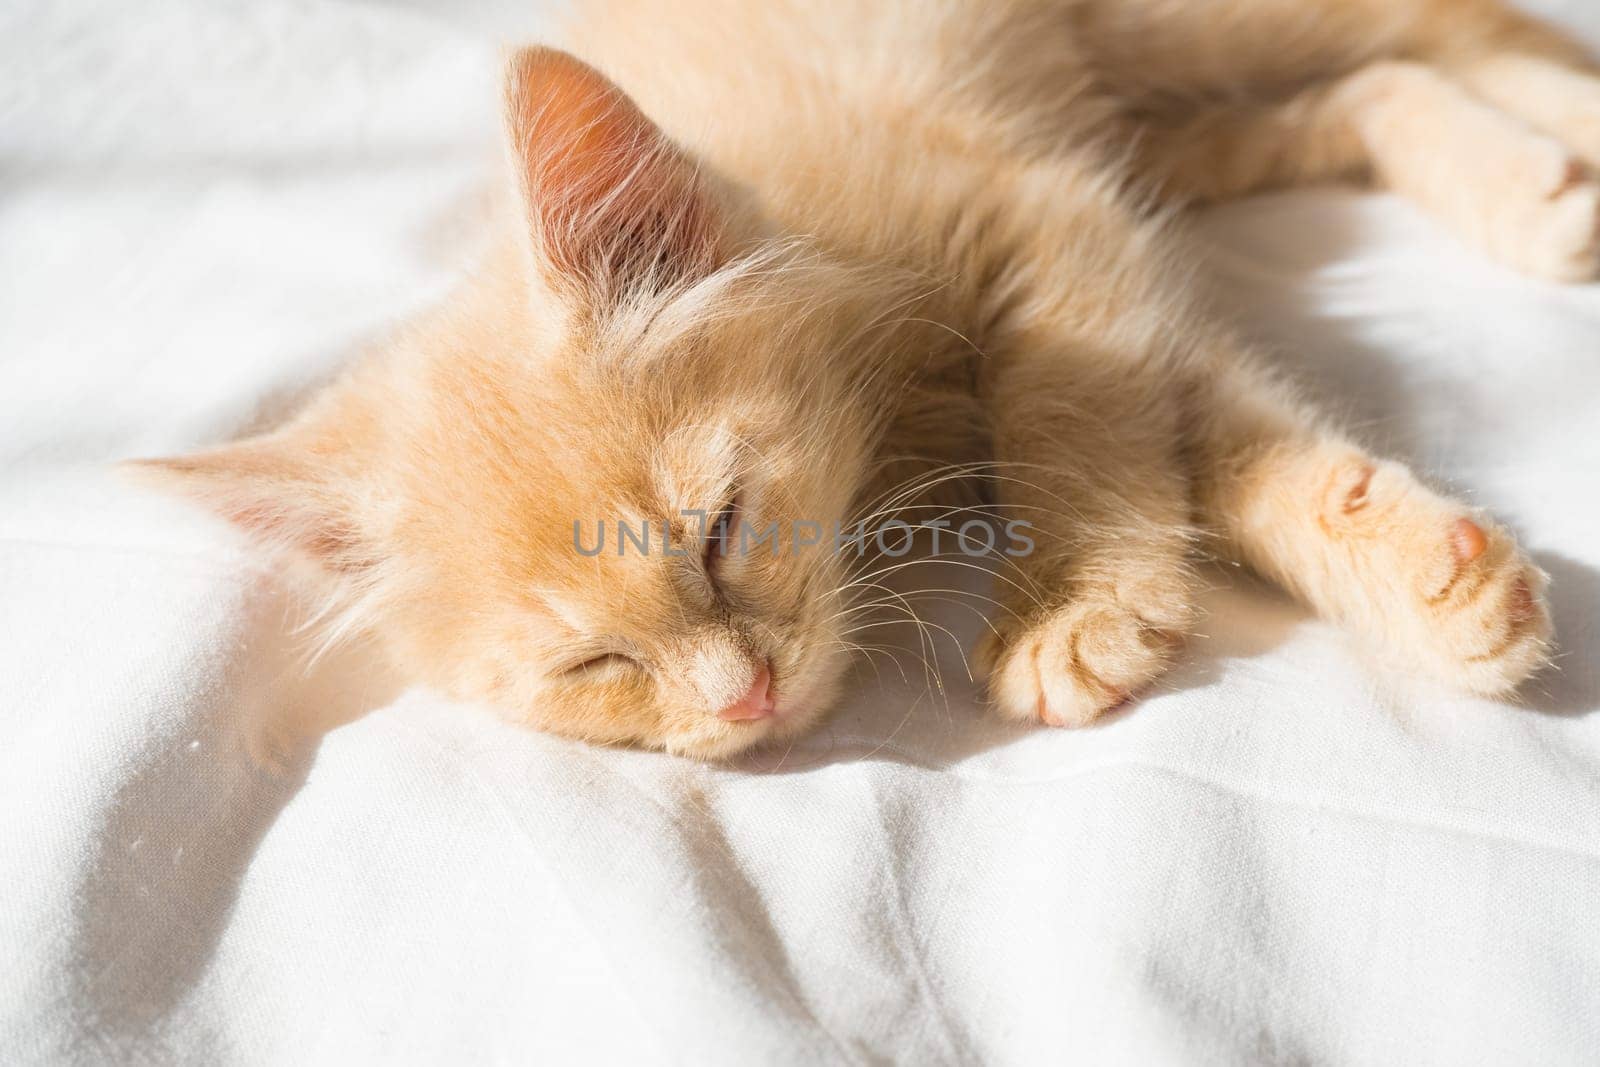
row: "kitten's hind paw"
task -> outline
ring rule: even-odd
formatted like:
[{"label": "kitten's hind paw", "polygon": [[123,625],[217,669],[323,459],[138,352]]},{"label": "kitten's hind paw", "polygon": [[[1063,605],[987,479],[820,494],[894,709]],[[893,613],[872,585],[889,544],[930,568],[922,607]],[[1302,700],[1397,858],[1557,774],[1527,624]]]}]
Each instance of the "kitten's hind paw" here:
[{"label": "kitten's hind paw", "polygon": [[1574,162],[1575,172],[1570,181],[1542,200],[1505,208],[1522,215],[1502,237],[1499,255],[1532,275],[1556,281],[1579,283],[1593,281],[1600,272],[1600,185],[1584,179]]},{"label": "kitten's hind paw", "polygon": [[1434,200],[1435,208],[1449,212],[1446,202],[1462,214],[1459,224],[1473,234],[1495,259],[1529,276],[1557,282],[1578,283],[1592,281],[1600,271],[1600,189],[1583,163],[1557,141],[1527,130],[1497,146],[1505,152],[1499,164],[1478,176],[1474,184],[1463,185],[1455,198]]},{"label": "kitten's hind paw", "polygon": [[990,697],[997,712],[1005,718],[1065,727],[1084,726],[1125,703],[1169,666],[1187,623],[1187,609],[1174,613],[1170,608],[1136,613],[1118,604],[1096,599],[1077,600],[1027,623],[988,634],[977,650],[976,663],[987,672]]}]

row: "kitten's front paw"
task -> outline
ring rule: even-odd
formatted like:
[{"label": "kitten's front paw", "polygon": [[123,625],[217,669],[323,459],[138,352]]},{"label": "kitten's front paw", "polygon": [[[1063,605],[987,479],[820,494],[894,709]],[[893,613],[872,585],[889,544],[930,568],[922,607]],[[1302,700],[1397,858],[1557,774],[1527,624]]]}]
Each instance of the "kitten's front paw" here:
[{"label": "kitten's front paw", "polygon": [[1435,556],[1447,558],[1445,581],[1424,576],[1418,590],[1436,658],[1469,690],[1487,695],[1506,694],[1550,660],[1552,625],[1544,594],[1548,578],[1526,558],[1509,534],[1496,526],[1460,516],[1434,535],[1442,547],[1435,548]]},{"label": "kitten's front paw", "polygon": [[1324,529],[1350,551],[1368,602],[1352,614],[1363,615],[1398,656],[1423,663],[1442,679],[1483,695],[1506,694],[1550,660],[1552,626],[1544,595],[1547,577],[1527,558],[1508,531],[1419,486],[1402,467],[1356,462],[1338,469],[1323,519]]},{"label": "kitten's front paw", "polygon": [[1108,597],[1078,599],[1033,620],[989,633],[976,651],[976,663],[988,673],[989,694],[998,713],[1009,719],[1067,727],[1084,726],[1127,701],[1169,666],[1190,618],[1186,602],[1152,602],[1140,611],[1131,610]]}]

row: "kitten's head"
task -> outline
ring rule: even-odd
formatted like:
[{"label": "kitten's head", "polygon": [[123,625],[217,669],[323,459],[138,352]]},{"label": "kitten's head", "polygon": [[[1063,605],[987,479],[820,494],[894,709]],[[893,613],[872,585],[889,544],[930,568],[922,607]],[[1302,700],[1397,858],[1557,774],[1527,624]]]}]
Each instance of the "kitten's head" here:
[{"label": "kitten's head", "polygon": [[861,360],[837,356],[863,346],[862,280],[776,234],[669,141],[612,83],[566,54],[534,48],[513,57],[507,81],[507,112],[519,207],[515,238],[459,297],[328,389],[283,430],[199,455],[143,464],[304,565],[329,594],[331,626],[373,631],[407,674],[459,697],[488,701],[541,728],[600,743],[635,743],[708,758],[803,729],[833,700],[845,665],[839,601],[853,554],[835,552],[833,534],[863,482],[880,426]]}]

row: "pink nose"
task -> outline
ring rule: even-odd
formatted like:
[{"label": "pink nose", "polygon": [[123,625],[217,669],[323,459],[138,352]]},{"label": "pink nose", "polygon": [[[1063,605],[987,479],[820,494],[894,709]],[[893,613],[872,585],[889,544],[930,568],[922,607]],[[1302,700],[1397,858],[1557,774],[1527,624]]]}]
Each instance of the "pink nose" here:
[{"label": "pink nose", "polygon": [[729,721],[752,721],[767,718],[775,713],[775,704],[770,691],[771,674],[768,668],[764,666],[759,673],[746,693],[735,702],[722,709],[718,714],[721,719]]}]

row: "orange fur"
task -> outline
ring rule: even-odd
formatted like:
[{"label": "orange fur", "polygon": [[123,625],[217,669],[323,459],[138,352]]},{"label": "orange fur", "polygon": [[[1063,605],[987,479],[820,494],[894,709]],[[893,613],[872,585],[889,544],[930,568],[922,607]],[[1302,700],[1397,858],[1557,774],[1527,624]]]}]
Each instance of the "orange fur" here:
[{"label": "orange fur", "polygon": [[[569,736],[718,757],[807,728],[838,693],[854,596],[870,585],[853,558],[824,551],[737,555],[707,564],[682,509],[720,510],[734,491],[745,523],[833,522],[874,515],[981,468],[999,508],[1036,524],[1038,551],[1015,562],[1008,601],[981,653],[1000,714],[1062,724],[1087,723],[1155,677],[1193,621],[1191,559],[1201,537],[1437,675],[1484,693],[1507,692],[1549,657],[1543,578],[1504,532],[1334,433],[1187,295],[1182,224],[1163,204],[1238,195],[1270,184],[1365,176],[1391,184],[1492,253],[1533,272],[1573,279],[1594,275],[1600,191],[1583,165],[1600,157],[1600,88],[1574,45],[1492,0],[999,0],[919,4],[594,0],[575,28],[580,52],[621,84],[563,53],[529,48],[510,59],[506,108],[515,204],[502,246],[447,305],[414,323],[274,434],[147,468],[290,554],[327,598],[329,631],[373,634],[409,677]],[[577,552],[573,521],[675,522],[685,556]],[[780,716],[743,723],[718,719],[770,665]]]}]

